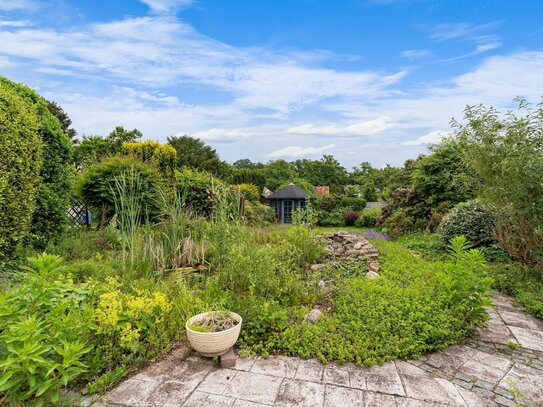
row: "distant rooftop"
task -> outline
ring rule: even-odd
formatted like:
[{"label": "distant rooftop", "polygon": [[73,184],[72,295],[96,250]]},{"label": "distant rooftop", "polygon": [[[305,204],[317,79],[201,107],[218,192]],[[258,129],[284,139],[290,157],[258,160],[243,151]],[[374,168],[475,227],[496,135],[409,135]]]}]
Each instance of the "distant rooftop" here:
[{"label": "distant rooftop", "polygon": [[291,183],[284,188],[268,196],[268,199],[297,199],[314,198],[314,196],[310,194],[303,189]]}]

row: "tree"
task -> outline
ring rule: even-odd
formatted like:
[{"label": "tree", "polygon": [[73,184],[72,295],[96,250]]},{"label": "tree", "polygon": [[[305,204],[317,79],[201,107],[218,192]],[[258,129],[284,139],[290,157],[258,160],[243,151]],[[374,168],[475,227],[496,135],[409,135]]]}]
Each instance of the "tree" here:
[{"label": "tree", "polygon": [[230,183],[235,184],[250,184],[258,186],[261,191],[266,185],[266,179],[263,174],[261,170],[255,169],[237,168],[233,167],[232,171],[229,178]]},{"label": "tree", "polygon": [[38,132],[39,122],[35,109],[24,100],[13,88],[7,79],[0,78],[0,223],[0,262],[12,258],[28,233],[30,228],[30,222],[34,212],[36,196],[40,180],[39,176],[42,166],[42,141]]},{"label": "tree", "polygon": [[185,135],[182,136],[168,137],[167,141],[176,151],[176,164],[177,168],[187,167],[207,171],[219,177],[225,176],[228,170],[228,165],[221,160],[215,149],[205,144],[202,140]]},{"label": "tree", "polygon": [[261,171],[266,180],[266,186],[275,192],[282,184],[293,182],[291,181],[298,175],[294,169],[292,164],[284,160],[274,160],[267,163]]},{"label": "tree", "polygon": [[422,196],[424,200],[430,207],[434,207],[443,202],[448,202],[453,205],[474,198],[478,184],[478,180],[472,173],[464,160],[462,146],[454,139],[448,138],[430,148],[431,154],[423,157],[419,160],[413,173],[413,186],[416,193]]},{"label": "tree", "polygon": [[75,156],[74,160],[79,167],[84,167],[96,163],[106,157],[118,154],[121,150],[123,143],[139,141],[143,135],[138,129],[129,130],[125,130],[123,126],[116,126],[116,128],[105,137],[94,135],[88,136],[84,135],[82,141],[75,145]]},{"label": "tree", "polygon": [[65,133],[73,142],[77,134],[76,130],[71,127],[72,122],[68,115],[59,104],[54,101],[50,101],[46,100],[47,105],[49,110],[59,121],[62,128]]},{"label": "tree", "polygon": [[543,184],[540,179],[543,172],[543,101],[534,109],[523,100],[518,98],[517,113],[509,112],[504,115],[492,107],[470,106],[466,108],[464,116],[465,124],[453,122],[456,137],[465,150],[464,157],[469,166],[481,179],[480,195],[486,205],[493,209],[497,216],[496,231],[498,240],[513,258],[526,262],[537,264],[543,274]]},{"label": "tree", "polygon": [[260,169],[264,167],[264,164],[260,163],[261,162],[254,163],[249,159],[239,159],[232,164],[234,168],[239,169]]},{"label": "tree", "polygon": [[347,178],[347,171],[332,155],[324,155],[320,160],[298,160],[293,163],[294,168],[296,169],[300,178],[303,178],[313,185],[327,185],[331,187],[332,192],[338,192],[341,186],[345,185]]}]

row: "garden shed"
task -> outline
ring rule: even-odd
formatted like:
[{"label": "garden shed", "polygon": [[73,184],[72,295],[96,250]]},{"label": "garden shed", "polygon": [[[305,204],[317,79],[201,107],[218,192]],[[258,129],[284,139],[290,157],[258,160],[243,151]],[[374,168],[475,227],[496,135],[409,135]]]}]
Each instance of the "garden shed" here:
[{"label": "garden shed", "polygon": [[270,203],[270,205],[275,211],[278,223],[284,224],[288,224],[292,223],[292,215],[296,209],[305,207],[307,199],[314,199],[315,197],[307,192],[303,189],[291,183],[284,188],[268,196]]}]

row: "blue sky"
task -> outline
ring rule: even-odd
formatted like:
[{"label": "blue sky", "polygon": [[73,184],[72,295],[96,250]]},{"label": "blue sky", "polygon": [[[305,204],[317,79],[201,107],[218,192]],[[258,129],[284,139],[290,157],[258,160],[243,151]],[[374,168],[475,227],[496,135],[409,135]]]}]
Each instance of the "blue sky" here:
[{"label": "blue sky", "polygon": [[378,167],[388,163],[396,165],[425,151],[428,145],[448,132],[451,117],[460,118],[465,105],[483,103],[506,109],[517,94],[537,103],[543,94],[543,2],[536,0],[258,0],[143,0],[125,1],[57,0],[0,0],[0,74],[35,88],[47,98],[59,102],[70,115],[79,134],[106,134],[116,125],[140,129],[148,139],[164,141],[168,135],[189,134],[203,139],[217,149],[223,159],[231,162],[242,157],[264,162],[273,159],[319,158],[323,154],[334,154],[347,168],[368,160]]}]

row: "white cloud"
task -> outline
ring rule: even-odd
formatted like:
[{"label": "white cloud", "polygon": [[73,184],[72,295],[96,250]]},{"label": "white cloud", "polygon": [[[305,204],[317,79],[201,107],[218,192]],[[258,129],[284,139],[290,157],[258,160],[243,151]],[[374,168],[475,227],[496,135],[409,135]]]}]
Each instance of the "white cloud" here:
[{"label": "white cloud", "polygon": [[[20,59],[30,60],[35,68],[45,67],[49,69],[69,69],[80,75],[103,81],[153,87],[170,87],[177,84],[213,87],[217,91],[227,92],[235,103],[244,108],[251,109],[267,108],[284,115],[325,99],[383,95],[407,74],[403,71],[392,73],[353,71],[340,71],[328,68],[313,67],[314,61],[308,51],[299,53],[291,51],[273,52],[260,48],[235,48],[200,34],[190,26],[171,16],[147,16],[84,26],[77,32],[39,29],[15,29],[0,31],[1,54]],[[314,55],[321,59],[326,58],[326,53],[315,51]]]},{"label": "white cloud", "polygon": [[175,10],[179,8],[188,6],[193,3],[193,0],[139,0],[143,3],[150,7],[153,12],[160,13],[167,13]]},{"label": "white cloud", "polygon": [[493,41],[495,42],[484,43],[486,44],[481,44],[477,45],[476,49],[475,49],[474,53],[478,54],[481,53],[494,49],[495,49],[501,46],[501,43],[497,41]]},{"label": "white cloud", "polygon": [[367,136],[376,135],[395,126],[390,117],[382,116],[375,119],[346,125],[330,124],[320,126],[307,123],[293,127],[287,129],[287,133],[295,134],[316,135],[350,136]]},{"label": "white cloud", "polygon": [[401,52],[401,56],[407,59],[412,60],[417,60],[426,58],[432,55],[432,54],[429,50],[423,49],[410,49]]},{"label": "white cloud", "polygon": [[289,157],[290,158],[297,157],[301,157],[312,156],[320,154],[335,147],[335,143],[319,147],[310,147],[292,146],[288,146],[278,150],[274,151],[267,156],[273,158]]},{"label": "white cloud", "polygon": [[204,140],[235,140],[244,139],[252,136],[254,134],[250,132],[246,132],[236,129],[211,128],[213,129],[195,132],[190,134],[192,136]]},{"label": "white cloud", "polygon": [[434,130],[427,134],[416,139],[402,142],[399,144],[406,146],[412,146],[427,145],[439,143],[439,142],[450,133],[438,130]]},{"label": "white cloud", "polygon": [[474,25],[469,23],[450,23],[438,24],[432,28],[431,38],[437,41],[459,40],[457,39],[465,40],[467,39],[472,40],[493,38],[495,36],[486,33],[502,24],[498,21],[490,23],[478,25]]},{"label": "white cloud", "polygon": [[9,11],[18,10],[33,9],[37,6],[35,2],[30,0],[0,0],[0,10],[3,11]]},{"label": "white cloud", "polygon": [[[28,21],[24,20],[0,20],[0,27],[25,27],[30,25],[32,24]],[[0,8],[1,6],[2,5],[0,3]]]}]

